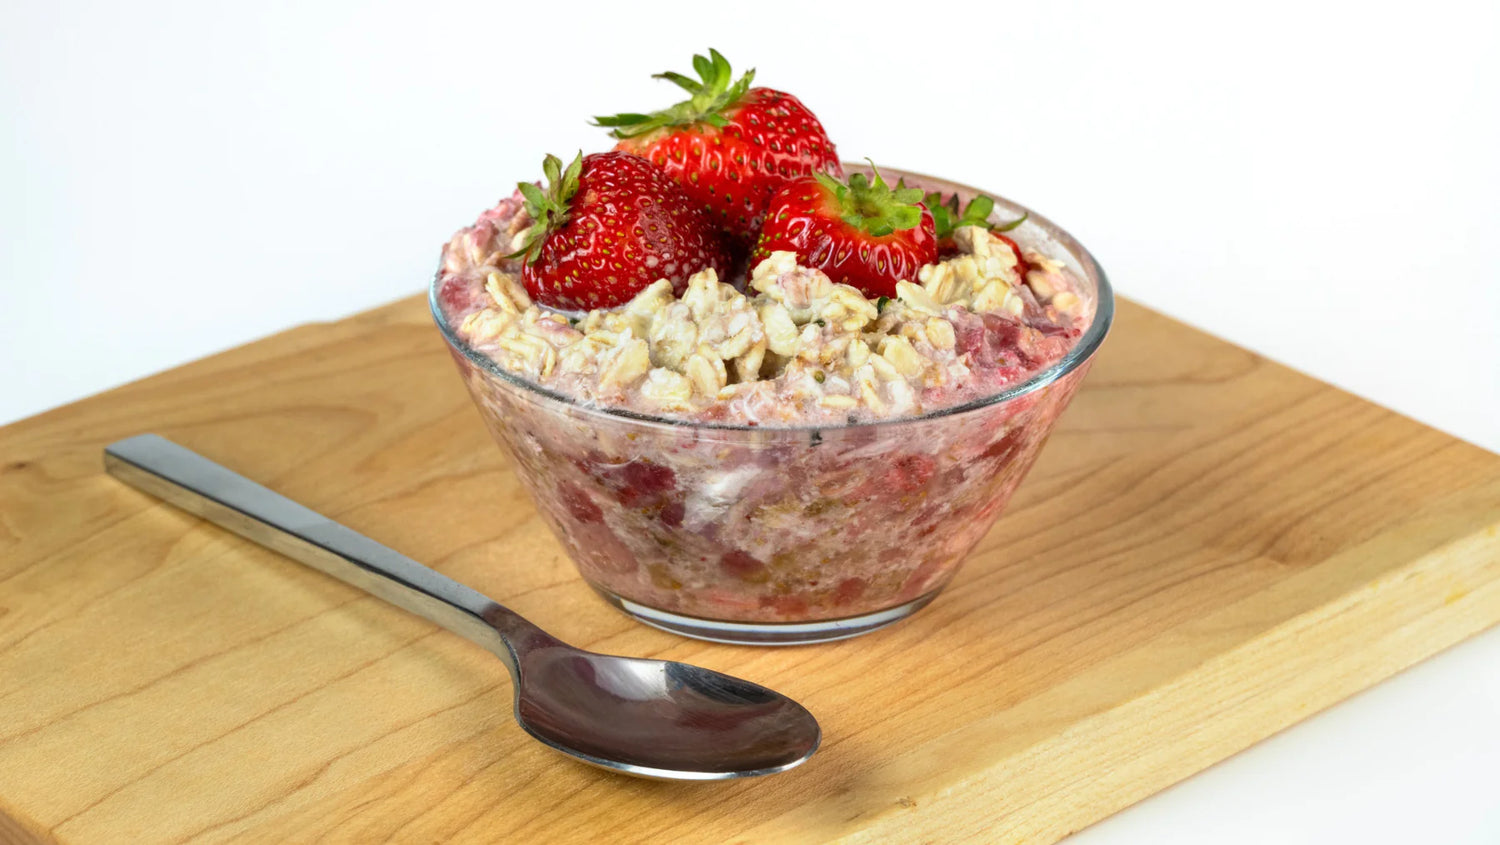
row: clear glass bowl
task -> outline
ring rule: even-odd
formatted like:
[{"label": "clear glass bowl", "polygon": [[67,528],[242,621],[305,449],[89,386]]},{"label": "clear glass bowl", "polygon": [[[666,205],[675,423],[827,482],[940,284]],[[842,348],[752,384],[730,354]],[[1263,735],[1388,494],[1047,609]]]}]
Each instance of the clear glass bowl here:
[{"label": "clear glass bowl", "polygon": [[[433,315],[490,432],[512,457],[515,471],[587,582],[612,604],[640,621],[687,636],[732,643],[795,644],[856,636],[898,621],[931,602],[998,516],[1030,467],[1087,370],[1111,323],[1114,297],[1104,274],[1090,254],[1065,231],[1033,212],[1015,236],[1063,262],[1077,279],[1091,321],[1072,350],[1054,365],[994,396],[913,418],[848,425],[774,428],[688,422],[581,405],[505,371],[459,338],[439,307],[437,280],[430,291]],[[884,169],[885,178],[970,199],[978,191],[939,179]],[[997,214],[1010,220],[1029,210],[997,197]]]}]

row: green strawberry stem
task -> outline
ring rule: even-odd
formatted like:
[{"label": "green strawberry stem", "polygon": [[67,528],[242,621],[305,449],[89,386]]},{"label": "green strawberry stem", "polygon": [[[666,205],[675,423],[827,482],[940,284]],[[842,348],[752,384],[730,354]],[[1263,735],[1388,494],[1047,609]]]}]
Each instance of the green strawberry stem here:
[{"label": "green strawberry stem", "polygon": [[930,192],[924,198],[924,203],[934,216],[935,236],[940,240],[950,237],[956,229],[965,226],[980,226],[994,232],[1008,232],[1020,226],[1030,215],[1024,214],[1018,219],[1002,224],[991,224],[988,219],[994,208],[994,200],[986,195],[978,195],[961,210],[957,195],[952,195],[945,204],[939,192]]},{"label": "green strawberry stem", "polygon": [[526,182],[518,183],[518,189],[523,196],[525,209],[534,223],[520,234],[521,248],[505,258],[515,258],[524,255],[526,263],[533,263],[537,258],[547,234],[560,228],[566,223],[571,201],[578,189],[583,157],[581,150],[564,171],[561,160],[550,153],[544,158],[543,169],[547,187],[545,193],[537,184]]},{"label": "green strawberry stem", "polygon": [[592,125],[612,128],[611,136],[620,139],[638,136],[666,127],[705,122],[717,127],[724,127],[728,122],[721,112],[737,103],[749,89],[756,73],[753,68],[734,81],[730,63],[717,51],[710,48],[708,57],[694,54],[693,63],[699,82],[671,70],[652,77],[669,80],[690,93],[690,98],[661,111],[648,114],[624,113],[608,116],[596,116]]},{"label": "green strawberry stem", "polygon": [[918,226],[921,221],[922,208],[919,204],[923,195],[920,189],[899,186],[894,190],[886,184],[872,161],[873,183],[862,172],[850,175],[847,185],[826,174],[820,173],[814,174],[814,178],[833,194],[840,207],[840,217],[845,223],[874,237],[879,237]]}]

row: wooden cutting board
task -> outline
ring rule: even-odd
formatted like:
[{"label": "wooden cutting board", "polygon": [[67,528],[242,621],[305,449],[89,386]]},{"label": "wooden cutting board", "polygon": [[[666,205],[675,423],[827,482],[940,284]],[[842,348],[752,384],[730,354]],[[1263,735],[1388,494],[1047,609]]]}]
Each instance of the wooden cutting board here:
[{"label": "wooden cutting board", "polygon": [[[578,578],[482,427],[418,298],[329,324],[305,326],[0,429],[0,840],[120,843],[187,841],[822,841],[1054,840],[1171,784],[1500,620],[1500,458],[1128,303],[1085,386],[1010,508],[942,597],[906,623],[854,641],[777,650],[698,643],[646,628],[607,608]],[[127,488],[101,473],[102,446],[146,430],[164,434],[498,598],[565,639],[598,650],[688,660],[766,683],[806,703],[825,726],[825,747],[804,767],[768,779],[705,785],[635,781],[574,764],[530,740],[510,721],[510,683],[496,659],[449,634]]]}]

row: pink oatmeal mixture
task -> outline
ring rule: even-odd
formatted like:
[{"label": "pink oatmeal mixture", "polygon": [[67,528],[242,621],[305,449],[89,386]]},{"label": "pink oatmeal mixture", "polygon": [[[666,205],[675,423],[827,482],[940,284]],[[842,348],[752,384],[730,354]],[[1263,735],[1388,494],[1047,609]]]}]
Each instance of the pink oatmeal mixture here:
[{"label": "pink oatmeal mixture", "polygon": [[[504,258],[529,221],[516,198],[504,200],[446,244],[436,298],[456,336],[503,370],[569,401],[502,381],[455,349],[455,358],[493,435],[507,446],[519,474],[587,580],[604,593],[654,609],[701,619],[748,623],[807,622],[861,616],[929,598],[945,583],[1010,498],[1087,369],[1085,362],[1054,382],[1011,399],[950,415],[932,415],[1024,381],[1064,358],[1090,322],[1094,305],[1062,262],[1023,245],[1026,276],[1009,245],[978,226],[957,230],[955,253],[923,268],[917,282],[901,282],[896,298],[877,301],[798,264],[791,253],[775,253],[739,279],[720,280],[708,269],[677,290],[661,280],[618,309],[566,314],[534,305],[518,281],[518,264]],[[641,421],[599,410],[627,410],[662,422]]]}]

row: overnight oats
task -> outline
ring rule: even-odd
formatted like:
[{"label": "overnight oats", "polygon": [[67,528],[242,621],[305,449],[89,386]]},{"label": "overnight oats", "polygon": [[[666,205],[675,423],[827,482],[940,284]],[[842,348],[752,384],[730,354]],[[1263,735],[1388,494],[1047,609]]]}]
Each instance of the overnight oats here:
[{"label": "overnight oats", "polygon": [[[548,156],[540,183],[527,183],[449,241],[432,288],[433,312],[482,416],[585,579],[611,602],[642,621],[688,635],[732,642],[795,643],[850,636],[889,624],[929,603],[992,524],[1026,473],[1086,371],[1113,313],[1110,289],[1089,254],[1063,231],[1019,207],[942,180],[840,163],[815,118],[794,97],[733,79],[721,55],[694,58],[701,82],[671,74],[694,98],[663,113],[598,119],[620,139],[616,150],[563,162]],[[764,154],[754,169],[726,175],[752,148]]]}]

